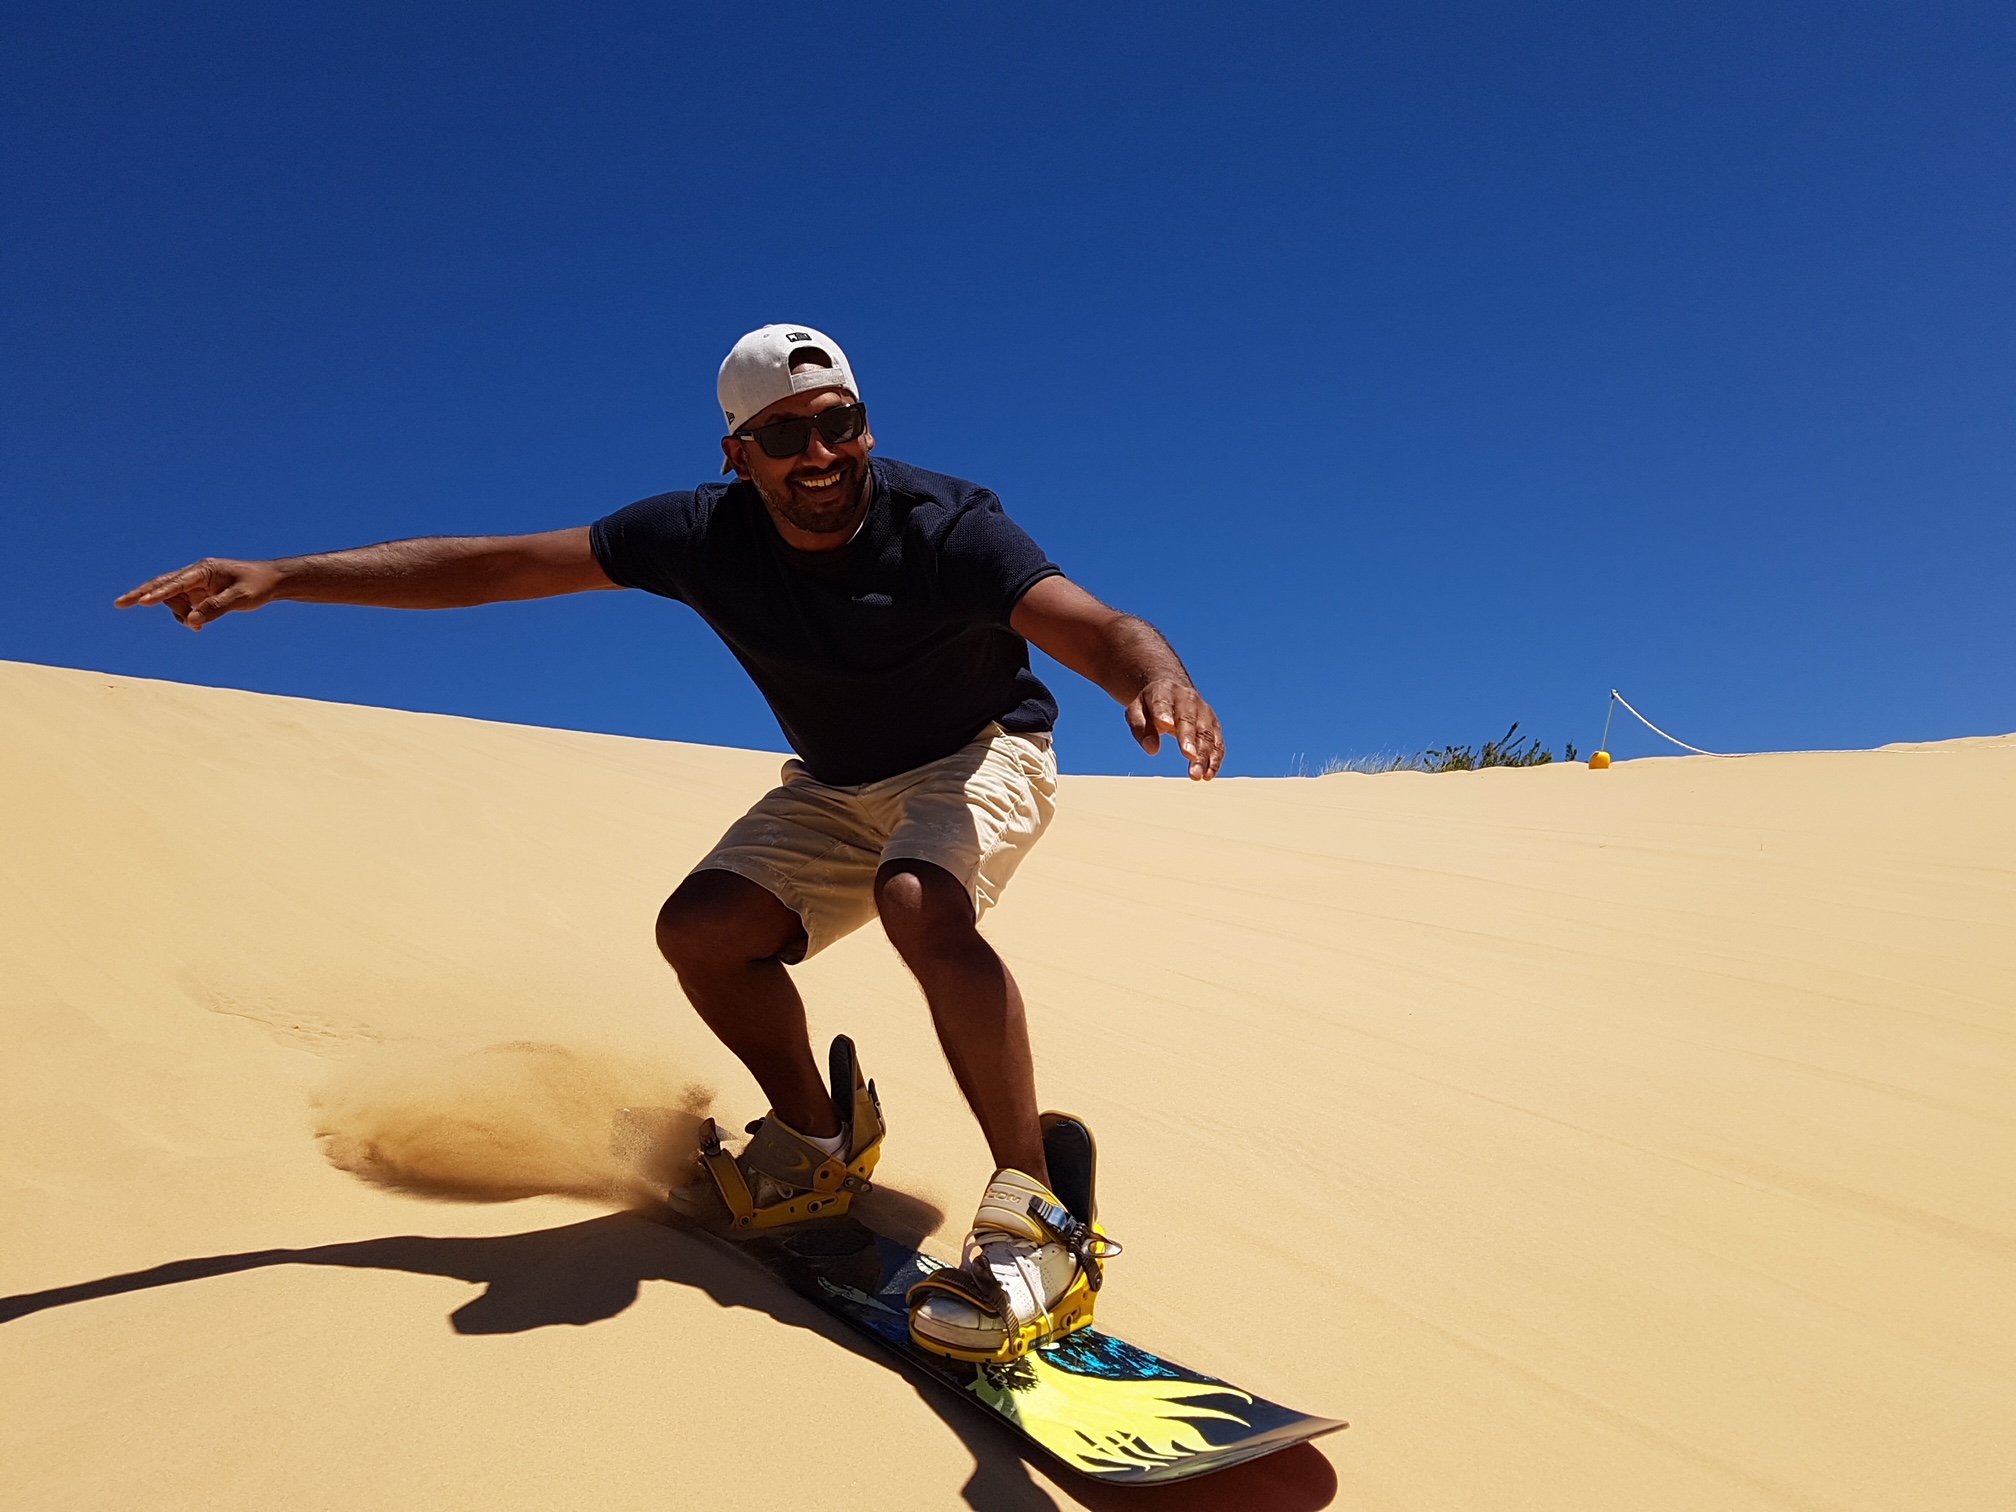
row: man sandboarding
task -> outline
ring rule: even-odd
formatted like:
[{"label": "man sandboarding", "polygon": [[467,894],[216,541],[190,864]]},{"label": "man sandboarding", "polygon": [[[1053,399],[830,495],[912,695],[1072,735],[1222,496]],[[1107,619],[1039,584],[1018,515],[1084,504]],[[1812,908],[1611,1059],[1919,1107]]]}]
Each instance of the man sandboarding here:
[{"label": "man sandboarding", "polygon": [[1194,781],[1212,779],[1224,759],[1220,723],[1161,634],[1073,585],[981,486],[869,455],[875,447],[858,383],[839,345],[809,326],[768,325],[741,338],[719,369],[726,482],[649,498],[583,527],[519,536],[416,539],[272,562],[208,559],[131,589],[118,606],[165,604],[190,629],[281,599],[431,610],[629,586],[690,604],[717,632],[763,692],[798,758],[668,898],[657,919],[657,944],[704,1022],[746,1066],[772,1104],[746,1149],[730,1157],[710,1134],[702,1159],[738,1228],[769,1228],[844,1214],[878,1161],[884,1126],[847,1047],[836,1045],[830,1091],[812,1055],[803,1005],[787,970],[875,916],[921,986],[943,1050],[996,1162],[958,1268],[937,1272],[909,1297],[910,1334],[922,1348],[957,1359],[1002,1362],[1091,1322],[1100,1259],[1117,1250],[1092,1230],[1088,1139],[1074,1122],[1086,1169],[1057,1179],[1080,1190],[1068,1205],[1052,1192],[1022,999],[1009,970],[975,927],[1052,818],[1056,785],[1053,696],[1030,669],[1030,643],[1112,694],[1150,755],[1173,733]]}]

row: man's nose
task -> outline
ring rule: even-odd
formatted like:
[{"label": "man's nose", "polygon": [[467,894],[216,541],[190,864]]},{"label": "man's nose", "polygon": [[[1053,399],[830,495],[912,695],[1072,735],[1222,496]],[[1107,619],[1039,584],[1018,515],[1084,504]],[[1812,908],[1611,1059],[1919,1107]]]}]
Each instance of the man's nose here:
[{"label": "man's nose", "polygon": [[824,438],[815,428],[810,435],[806,449],[803,455],[807,462],[811,464],[815,470],[822,470],[840,460],[838,452],[828,445]]}]

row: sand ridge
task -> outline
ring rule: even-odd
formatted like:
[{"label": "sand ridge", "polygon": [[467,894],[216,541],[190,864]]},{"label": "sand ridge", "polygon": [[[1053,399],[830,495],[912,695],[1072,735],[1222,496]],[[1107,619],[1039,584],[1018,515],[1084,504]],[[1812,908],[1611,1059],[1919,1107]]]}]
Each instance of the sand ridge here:
[{"label": "sand ridge", "polygon": [[[1107,1222],[1127,1246],[1101,1317],[1181,1359],[1352,1424],[1276,1503],[1403,1508],[2002,1508],[2016,1502],[2016,1078],[2016,737],[1880,749],[1439,775],[1185,782],[1066,776],[1059,821],[987,925],[1029,996],[1044,1095],[1099,1131]],[[0,1078],[0,1458],[11,1504],[40,1507],[780,1507],[1071,1506],[1097,1499],[845,1342],[805,1306],[653,1221],[605,1133],[621,1105],[753,1117],[754,1088],[686,1010],[649,940],[652,915],[683,869],[775,774],[778,756],[373,710],[0,662],[11,736],[0,752],[0,1004],[9,1035]],[[949,1248],[986,1165],[901,964],[866,932],[801,971],[816,1034],[852,1033],[890,1109],[890,1196]],[[762,1431],[782,1414],[798,1427],[788,1453]],[[1238,1316],[1214,1316],[1230,1278]]]}]

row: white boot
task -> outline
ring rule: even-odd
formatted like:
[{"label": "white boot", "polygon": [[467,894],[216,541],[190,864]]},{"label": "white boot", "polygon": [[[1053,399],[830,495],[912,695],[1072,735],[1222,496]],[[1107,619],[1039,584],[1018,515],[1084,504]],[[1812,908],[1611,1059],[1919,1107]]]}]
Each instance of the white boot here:
[{"label": "white boot", "polygon": [[1019,1358],[1031,1348],[1092,1324],[1095,1296],[1102,1282],[1102,1262],[1120,1251],[1096,1226],[1069,1212],[1051,1191],[1021,1171],[1003,1168],[995,1173],[981,1201],[960,1267],[942,1269],[914,1285],[909,1294],[911,1338],[928,1351],[970,1361],[1000,1363]]},{"label": "white boot", "polygon": [[873,1085],[862,1076],[851,1040],[837,1035],[829,1054],[829,1084],[835,1112],[842,1125],[840,1135],[824,1139],[806,1135],[788,1126],[773,1112],[749,1127],[752,1138],[739,1154],[729,1154],[714,1119],[705,1120],[700,1131],[700,1162],[726,1210],[726,1227],[733,1232],[757,1230],[846,1215],[855,1196],[868,1191],[886,1131]]}]

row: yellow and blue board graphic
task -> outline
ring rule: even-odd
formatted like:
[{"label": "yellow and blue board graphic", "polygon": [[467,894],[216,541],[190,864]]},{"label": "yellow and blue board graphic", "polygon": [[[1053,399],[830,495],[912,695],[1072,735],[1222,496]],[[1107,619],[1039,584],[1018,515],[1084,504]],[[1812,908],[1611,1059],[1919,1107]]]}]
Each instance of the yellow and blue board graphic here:
[{"label": "yellow and blue board graphic", "polygon": [[992,1413],[1072,1471],[1106,1482],[1144,1485],[1186,1479],[1239,1464],[1346,1426],[1340,1422],[1304,1414],[1173,1362],[1095,1328],[1086,1328],[1007,1365],[979,1365],[949,1359],[918,1348],[909,1338],[904,1299],[911,1285],[941,1264],[850,1219],[732,1244],[734,1248],[854,1329]]}]

